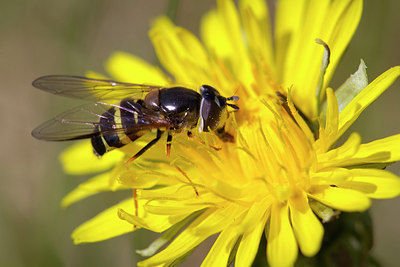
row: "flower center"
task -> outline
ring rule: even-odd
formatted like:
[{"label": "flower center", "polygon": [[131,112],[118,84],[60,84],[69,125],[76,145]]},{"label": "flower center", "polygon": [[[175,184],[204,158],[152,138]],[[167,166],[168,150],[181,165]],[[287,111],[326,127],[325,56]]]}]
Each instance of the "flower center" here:
[{"label": "flower center", "polygon": [[[299,190],[306,191],[309,189],[309,172],[315,161],[315,155],[312,149],[311,143],[301,129],[294,120],[282,106],[277,104],[267,104],[269,113],[273,116],[261,116],[260,121],[249,127],[243,127],[242,134],[243,138],[246,142],[249,153],[257,161],[258,169],[257,173],[254,173],[254,179],[262,181],[265,185],[263,191],[273,195],[278,201],[282,202],[286,201],[289,197],[294,196]],[[271,119],[263,119],[268,117]]]}]

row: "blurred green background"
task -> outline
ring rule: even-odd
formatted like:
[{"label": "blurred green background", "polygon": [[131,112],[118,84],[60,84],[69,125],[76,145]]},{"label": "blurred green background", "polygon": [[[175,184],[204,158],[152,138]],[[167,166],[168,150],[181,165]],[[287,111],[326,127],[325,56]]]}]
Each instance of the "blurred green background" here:
[{"label": "blurred green background", "polygon": [[[1,148],[4,153],[0,162],[1,173],[0,188],[0,266],[132,266],[139,260],[133,250],[146,247],[155,237],[142,231],[99,243],[74,246],[69,235],[75,227],[125,196],[126,192],[97,195],[65,210],[61,209],[59,203],[63,196],[88,177],[74,177],[63,174],[57,156],[68,144],[40,142],[30,137],[30,132],[35,126],[62,111],[75,105],[73,100],[56,97],[32,88],[31,83],[37,77],[48,74],[61,74],[84,75],[88,69],[103,72],[103,63],[113,51],[120,50],[132,53],[155,64],[156,58],[147,34],[152,19],[166,12],[168,1],[161,0],[141,1],[16,0],[0,2],[0,41],[1,139]],[[359,27],[335,75],[332,85],[335,88],[357,69],[361,57],[365,60],[370,81],[392,66],[400,65],[400,0],[385,0],[381,1],[367,0],[364,4],[364,13]],[[372,208],[375,242],[373,253],[384,266],[398,266],[400,246],[400,198],[392,200],[374,201]],[[400,81],[398,81],[364,113],[351,130],[361,132],[364,142],[400,133]],[[199,19],[204,12],[215,6],[214,0],[182,1],[177,11],[176,23],[198,34]],[[206,250],[198,249],[185,266],[196,266],[195,260],[204,257]],[[400,164],[395,164],[388,169],[400,175]]]}]

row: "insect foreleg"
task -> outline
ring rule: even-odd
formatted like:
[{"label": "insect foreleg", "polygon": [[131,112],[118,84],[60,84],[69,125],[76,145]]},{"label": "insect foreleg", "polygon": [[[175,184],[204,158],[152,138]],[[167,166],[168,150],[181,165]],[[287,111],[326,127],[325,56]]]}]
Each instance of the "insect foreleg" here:
[{"label": "insect foreleg", "polygon": [[168,132],[166,147],[166,153],[168,160],[170,157],[171,146],[172,140],[172,136],[170,132]]},{"label": "insect foreleg", "polygon": [[161,137],[163,133],[164,132],[158,129],[156,137],[152,140],[145,146],[141,149],[133,156],[126,162],[127,165],[134,160],[140,156],[150,148],[156,143],[158,142]]},{"label": "insect foreleg", "polygon": [[[190,131],[188,131],[187,134],[188,137],[191,138],[192,138],[204,145],[206,145],[206,142],[201,139],[197,136],[195,135]],[[221,150],[221,148],[220,147],[216,147],[211,145],[209,145],[209,147],[217,151]]]}]

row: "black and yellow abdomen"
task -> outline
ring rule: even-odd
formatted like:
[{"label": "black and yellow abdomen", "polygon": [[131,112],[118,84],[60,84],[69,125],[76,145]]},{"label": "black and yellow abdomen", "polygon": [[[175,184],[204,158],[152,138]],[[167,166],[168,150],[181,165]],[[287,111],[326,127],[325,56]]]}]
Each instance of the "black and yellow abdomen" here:
[{"label": "black and yellow abdomen", "polygon": [[143,108],[141,101],[136,102],[130,99],[124,99],[118,106],[112,107],[101,115],[99,122],[94,131],[95,134],[91,137],[91,142],[96,155],[101,156],[107,152],[115,148],[119,148],[137,139],[147,132],[151,130],[149,127],[149,121],[142,112]]}]

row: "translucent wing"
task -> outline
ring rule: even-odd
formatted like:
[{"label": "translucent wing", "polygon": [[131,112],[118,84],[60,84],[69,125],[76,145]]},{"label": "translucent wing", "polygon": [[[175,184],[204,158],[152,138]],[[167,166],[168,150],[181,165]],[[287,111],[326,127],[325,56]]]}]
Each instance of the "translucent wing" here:
[{"label": "translucent wing", "polygon": [[143,99],[146,94],[151,91],[164,88],[160,86],[156,86],[139,84],[129,83],[123,83],[110,80],[93,79],[79,76],[57,75],[41,76],[33,81],[32,85],[37,88],[53,94],[94,101],[105,100],[120,100],[126,98],[139,99]]},{"label": "translucent wing", "polygon": [[145,130],[150,130],[155,128],[170,127],[171,125],[167,120],[151,110],[132,105],[130,107],[104,103],[90,103],[70,110],[65,112],[35,128],[32,132],[32,136],[40,140],[55,141],[65,141],[89,138],[100,133],[104,136],[111,135],[118,133],[126,133]]}]

